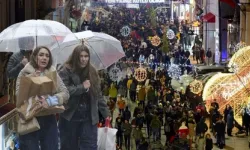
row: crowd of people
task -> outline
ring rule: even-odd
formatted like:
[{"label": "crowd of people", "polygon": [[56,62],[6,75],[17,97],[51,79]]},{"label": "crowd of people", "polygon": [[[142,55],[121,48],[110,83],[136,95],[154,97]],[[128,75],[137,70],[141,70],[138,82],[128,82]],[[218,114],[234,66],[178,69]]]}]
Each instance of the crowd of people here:
[{"label": "crowd of people", "polygon": [[[148,78],[143,82],[136,81],[132,76],[128,76],[117,83],[109,79],[108,75],[102,74],[103,82],[102,81],[103,95],[110,99],[107,103],[111,112],[111,117],[116,107],[120,110],[117,118],[114,118],[115,125],[114,127],[118,129],[117,136],[117,141],[118,149],[121,149],[125,141],[125,148],[130,150],[131,144],[127,139],[134,139],[135,146],[139,150],[146,150],[145,146],[152,149],[176,147],[180,149],[190,149],[195,147],[199,150],[211,150],[213,147],[213,137],[216,137],[216,145],[220,148],[225,147],[225,132],[228,136],[232,136],[232,130],[235,125],[239,130],[239,134],[245,133],[243,127],[238,124],[234,117],[234,112],[231,106],[228,105],[225,109],[223,113],[219,112],[219,104],[214,100],[208,109],[202,101],[196,102],[185,93],[189,90],[176,91],[171,87],[170,80],[165,72],[159,71],[160,72],[155,74],[150,71]],[[162,143],[162,132],[166,137],[166,141]],[[248,116],[248,111],[244,111],[242,116]],[[133,109],[130,103],[137,106]],[[245,123],[248,128],[249,123]],[[144,129],[146,134],[142,134]],[[244,122],[249,120],[245,119]]]},{"label": "crowd of people", "polygon": [[[190,55],[189,49],[191,48],[193,35],[189,35],[188,33],[191,28],[190,24],[185,21],[180,22],[177,18],[173,20],[170,20],[170,15],[169,11],[156,11],[154,15],[153,11],[157,7],[153,5],[142,5],[137,9],[132,9],[120,6],[111,8],[102,6],[109,14],[107,18],[103,16],[102,12],[92,12],[92,13],[87,10],[91,15],[91,19],[83,18],[83,22],[81,26],[81,31],[87,30],[91,30],[97,32],[103,32],[113,36],[120,40],[126,54],[126,58],[123,59],[126,61],[139,62],[140,58],[144,58],[147,63],[151,60],[151,62],[157,63],[162,62],[162,63],[170,65],[171,58],[175,58],[174,63],[179,64],[183,64],[190,65],[189,57]],[[167,33],[166,28],[173,30],[174,34],[173,39],[169,39],[168,45],[170,50],[166,53],[161,49],[163,44],[163,35]],[[157,45],[152,44],[151,37],[155,37],[153,36],[158,36],[162,40],[161,44]],[[196,46],[197,51],[200,51],[200,45],[198,36],[195,36],[197,42]],[[124,35],[122,29],[125,26],[129,28],[128,34]],[[181,36],[175,36],[179,34]]]},{"label": "crowd of people", "polygon": [[[110,119],[117,131],[116,136],[117,149],[120,150],[124,148],[130,150],[134,142],[135,146],[131,149],[141,150],[154,149],[187,149],[195,148],[199,150],[213,150],[213,142],[212,137],[216,136],[216,143],[219,148],[223,148],[226,145],[225,140],[225,132],[232,137],[232,129],[237,123],[234,118],[234,112],[231,106],[227,106],[222,115],[219,111],[219,105],[215,100],[208,109],[202,101],[196,101],[187,95],[189,88],[180,91],[174,90],[171,84],[172,78],[169,76],[167,68],[165,68],[156,72],[147,70],[147,78],[144,82],[139,82],[132,76],[128,75],[118,82],[112,81],[108,75],[100,73],[100,76],[95,69],[90,63],[90,54],[88,48],[83,45],[77,46],[67,60],[60,70],[56,70],[52,65],[53,56],[47,47],[36,47],[33,51],[34,43],[34,39],[20,38],[21,43],[29,43],[27,50],[21,50],[10,57],[7,66],[7,74],[10,79],[17,79],[16,93],[18,97],[21,77],[38,77],[45,76],[51,72],[57,72],[57,91],[51,95],[40,96],[39,101],[44,110],[51,107],[64,105],[66,110],[60,114],[57,121],[54,114],[52,114],[36,117],[40,129],[36,131],[20,136],[20,148],[24,150],[43,149],[54,150],[59,148],[59,141],[61,150],[80,149],[89,149],[93,150],[97,149],[97,127],[103,127],[106,121]],[[168,12],[156,12],[155,18],[152,18],[151,6],[144,5],[138,9],[130,9],[123,7],[110,8],[104,7],[110,14],[108,18],[103,18],[102,14],[93,14],[92,20],[84,20],[81,29],[82,30],[90,29],[97,32],[104,32],[113,36],[120,40],[127,56],[123,61],[141,62],[140,58],[144,57],[144,62],[150,59],[156,64],[153,69],[157,67],[157,63],[161,62],[165,64],[169,67],[171,63],[182,65],[189,71],[190,59],[191,37],[188,33],[190,26],[184,21],[179,23],[177,19],[170,21]],[[157,46],[153,45],[149,37],[156,36],[162,38],[165,33],[165,25],[174,31],[175,35],[180,34],[179,40],[177,37],[169,41],[169,52],[165,53],[160,50],[161,44]],[[212,57],[211,50],[205,52],[200,46],[199,36],[195,36],[193,49],[197,63],[205,63],[204,57]],[[247,106],[242,113],[244,126],[248,135],[250,124],[250,106]],[[123,36],[120,31],[122,26],[128,25],[131,30],[130,36]],[[240,134],[245,129],[241,126],[237,125]],[[115,117],[114,112],[117,107],[120,113]],[[163,132],[166,137],[166,141],[162,142]],[[28,120],[18,120],[23,123]],[[58,138],[58,129],[61,135]],[[137,106],[133,109],[130,105]]]}]

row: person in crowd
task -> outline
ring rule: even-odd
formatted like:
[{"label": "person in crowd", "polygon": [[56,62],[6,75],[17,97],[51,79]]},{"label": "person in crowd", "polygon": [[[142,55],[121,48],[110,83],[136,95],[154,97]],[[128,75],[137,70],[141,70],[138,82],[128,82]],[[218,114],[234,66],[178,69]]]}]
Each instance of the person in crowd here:
[{"label": "person in crowd", "polygon": [[186,122],[182,122],[182,123],[178,130],[178,134],[181,139],[186,139],[188,135],[189,131],[188,127],[184,124],[186,124]]},{"label": "person in crowd", "polygon": [[113,118],[113,114],[115,109],[115,102],[110,98],[108,102],[107,103],[108,106],[111,113],[111,118]]},{"label": "person in crowd", "polygon": [[133,131],[133,137],[135,140],[136,146],[136,150],[138,148],[141,140],[143,136],[143,134],[141,130],[140,130],[138,126],[136,126],[136,127]]},{"label": "person in crowd", "polygon": [[120,96],[122,95],[118,95],[117,100],[117,105],[119,109],[119,113],[123,115],[124,110],[126,106],[126,103],[124,98],[122,97]]},{"label": "person in crowd", "polygon": [[226,124],[227,122],[227,117],[229,113],[232,109],[232,107],[228,104],[227,104],[225,109],[224,110],[224,120]]},{"label": "person in crowd", "polygon": [[[40,126],[40,130],[23,135],[20,136],[20,149],[25,150],[36,150],[40,149],[39,146],[43,150],[54,150],[58,149],[58,129],[55,114],[49,115],[44,116],[36,117]],[[52,59],[51,51],[47,47],[41,46],[35,48],[31,55],[30,62],[26,64],[24,68],[19,73],[16,83],[16,95],[19,96],[20,79],[25,76],[28,77],[37,77],[44,76],[52,72],[56,71],[55,67],[52,66],[53,62],[53,57]],[[65,105],[68,101],[69,97],[69,93],[63,82],[57,74],[57,82],[56,80],[57,87],[55,95],[43,95],[39,96],[39,100],[41,104],[44,109],[48,109],[54,106]]]},{"label": "person in crowd", "polygon": [[137,85],[135,80],[132,80],[132,84],[131,82],[129,90],[130,92],[130,97],[131,101],[135,102],[136,100],[136,89]]},{"label": "person in crowd", "polygon": [[211,137],[211,134],[207,133],[206,136],[205,146],[205,150],[212,150],[213,148],[213,141]]},{"label": "person in crowd", "polygon": [[115,82],[111,83],[109,90],[109,97],[115,101],[116,103],[117,99],[118,93],[116,86],[115,88],[115,83],[113,83]]},{"label": "person in crowd", "polygon": [[34,38],[32,37],[23,37],[18,40],[18,43],[20,50],[19,52],[13,54],[10,58],[7,65],[7,73],[9,78],[12,79],[16,79],[18,77],[19,73],[29,61],[30,54],[31,54],[34,47]]},{"label": "person in crowd", "polygon": [[167,118],[164,125],[164,130],[166,137],[166,144],[164,145],[168,145],[169,142],[170,144],[171,137],[175,135],[173,127],[173,120],[169,117],[167,117]]},{"label": "person in crowd", "polygon": [[160,120],[159,119],[156,115],[154,115],[150,125],[152,130],[153,138],[153,140],[154,142],[158,140],[159,138],[159,128],[161,128],[161,124],[162,125]]},{"label": "person in crowd", "polygon": [[211,104],[212,107],[215,107],[213,108],[218,110],[219,109],[219,105],[217,101],[216,100],[215,98],[214,100]]},{"label": "person in crowd", "polygon": [[200,122],[197,123],[196,130],[196,135],[198,136],[202,134],[205,135],[206,131],[207,133],[208,128],[206,122],[205,124],[205,120],[203,116],[200,121]]},{"label": "person in crowd", "polygon": [[124,134],[125,146],[126,150],[130,150],[130,145],[131,137],[132,129],[132,125],[128,122],[130,121],[125,119],[125,123],[123,124]]},{"label": "person in crowd", "polygon": [[125,120],[130,121],[131,117],[131,112],[128,107],[127,105],[123,114],[124,121]]},{"label": "person in crowd", "polygon": [[[195,131],[196,125],[193,115],[193,113],[190,113],[188,117],[187,124],[188,124],[189,134],[188,134],[191,141],[192,143],[195,139]],[[203,133],[202,135],[204,135]]]},{"label": "person in crowd", "polygon": [[219,116],[219,118],[215,125],[216,139],[217,142],[216,142],[219,148],[223,148],[225,145],[225,126],[226,126],[224,121],[222,120],[223,118],[223,116]]},{"label": "person in crowd", "polygon": [[249,134],[250,128],[249,130],[250,126],[250,104],[249,104],[245,106],[242,111],[242,123],[243,127],[245,127],[246,132],[246,136],[250,135]]},{"label": "person in crowd", "polygon": [[206,53],[207,61],[207,65],[211,65],[210,64],[212,61],[212,53],[211,48],[208,48],[207,52]]},{"label": "person in crowd", "polygon": [[232,136],[232,130],[234,126],[234,114],[232,109],[228,114],[227,117],[227,123],[226,121],[227,129],[227,134],[228,136]]},{"label": "person in crowd", "polygon": [[123,140],[124,128],[123,122],[122,122],[121,118],[117,118],[119,119],[116,121],[115,127],[117,130],[116,136],[117,144],[119,147],[122,147]]},{"label": "person in crowd", "polygon": [[143,110],[145,107],[145,103],[146,95],[145,86],[143,86],[139,89],[138,94],[138,98],[140,105],[141,103]]},{"label": "person in crowd", "polygon": [[142,112],[138,114],[136,118],[136,125],[139,126],[140,130],[141,130],[145,121],[145,117],[143,112]]},{"label": "person in crowd", "polygon": [[152,133],[152,130],[150,125],[154,115],[153,114],[150,110],[148,113],[147,112],[145,118],[147,129],[147,133],[149,139]]},{"label": "person in crowd", "polygon": [[148,150],[149,146],[149,144],[143,136],[142,138],[139,145],[138,150]]},{"label": "person in crowd", "polygon": [[204,150],[205,144],[205,139],[203,134],[201,134],[197,139],[196,143],[197,147],[197,150]]},{"label": "person in crowd", "polygon": [[111,120],[111,115],[107,105],[101,93],[100,84],[100,80],[97,72],[94,67],[90,63],[90,53],[88,48],[84,45],[80,45],[75,48],[70,56],[66,62],[63,68],[59,73],[64,83],[69,91],[70,98],[66,106],[67,110],[59,116],[59,123],[61,150],[70,150],[74,149],[87,150],[97,150],[97,124],[99,120],[98,112],[100,112],[103,118],[104,118],[108,121]]}]

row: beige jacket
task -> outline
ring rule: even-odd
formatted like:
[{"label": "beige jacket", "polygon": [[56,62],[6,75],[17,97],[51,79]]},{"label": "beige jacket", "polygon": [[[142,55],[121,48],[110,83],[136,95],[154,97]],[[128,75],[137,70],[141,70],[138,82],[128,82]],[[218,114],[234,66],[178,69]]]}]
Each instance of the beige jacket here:
[{"label": "beige jacket", "polygon": [[[57,75],[57,93],[53,94],[58,98],[59,105],[62,105],[67,103],[69,98],[69,93],[66,87],[58,74]],[[20,79],[22,76],[27,76],[35,72],[35,68],[31,65],[30,64],[29,62],[20,72],[16,81],[16,93],[17,97],[19,95],[19,91]],[[51,69],[46,69],[44,73],[45,75],[50,72],[55,71],[56,71],[56,68],[54,67],[49,68]]]}]

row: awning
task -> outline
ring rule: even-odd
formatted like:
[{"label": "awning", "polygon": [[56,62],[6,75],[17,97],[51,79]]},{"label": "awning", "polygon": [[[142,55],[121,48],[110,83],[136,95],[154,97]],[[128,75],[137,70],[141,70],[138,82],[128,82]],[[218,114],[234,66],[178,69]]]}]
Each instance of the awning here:
[{"label": "awning", "polygon": [[202,19],[204,22],[211,23],[215,23],[215,15],[212,13],[210,12],[208,13],[202,17]]}]

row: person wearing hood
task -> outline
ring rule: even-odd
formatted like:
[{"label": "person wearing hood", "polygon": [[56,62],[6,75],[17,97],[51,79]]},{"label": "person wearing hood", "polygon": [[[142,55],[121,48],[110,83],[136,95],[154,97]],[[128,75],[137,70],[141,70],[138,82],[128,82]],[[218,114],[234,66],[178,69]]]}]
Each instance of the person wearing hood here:
[{"label": "person wearing hood", "polygon": [[67,88],[70,94],[70,98],[68,102],[65,106],[67,109],[60,115],[59,122],[60,138],[61,146],[61,150],[74,150],[78,149],[83,150],[89,149],[93,150],[97,150],[97,124],[99,121],[99,112],[106,121],[111,121],[110,115],[111,116],[109,109],[106,102],[103,97],[100,86],[100,79],[98,74],[96,70],[90,63],[90,52],[86,45],[78,45],[73,51],[69,58],[66,62],[62,70],[60,70],[59,74]]},{"label": "person wearing hood", "polygon": [[34,50],[34,38],[32,37],[23,37],[18,40],[19,48],[20,48],[20,52],[14,53],[10,58],[7,65],[7,74],[10,80],[11,79],[15,79],[17,78],[19,73],[29,61],[30,53],[31,55],[33,48]]}]

